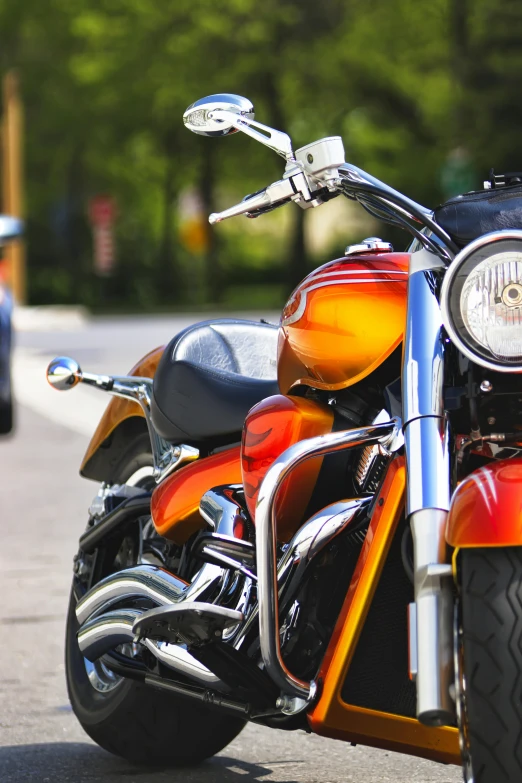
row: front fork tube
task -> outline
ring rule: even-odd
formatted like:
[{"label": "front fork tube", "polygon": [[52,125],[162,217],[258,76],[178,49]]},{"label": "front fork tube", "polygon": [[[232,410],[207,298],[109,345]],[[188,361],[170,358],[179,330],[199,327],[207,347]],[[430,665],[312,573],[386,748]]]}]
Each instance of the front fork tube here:
[{"label": "front fork tube", "polygon": [[451,566],[445,563],[445,542],[444,533],[447,513],[437,509],[424,509],[413,514],[410,519],[414,545],[414,576],[415,610],[413,614],[417,651],[417,672],[415,677],[417,693],[417,716],[420,722],[432,726],[443,726],[453,722],[455,707],[450,695],[450,687],[453,682],[453,631],[452,627],[453,607],[452,576]]},{"label": "front fork tube", "polygon": [[450,499],[450,478],[447,422],[444,413],[443,388],[443,345],[440,307],[435,294],[433,271],[440,262],[426,250],[412,254],[408,290],[408,304],[403,366],[403,414],[407,475],[407,489],[406,508],[414,541],[414,586],[415,604],[410,611],[410,642],[416,646],[410,658],[416,662],[416,672],[412,672],[417,687],[417,717],[423,724],[435,726],[445,725],[454,721],[454,705],[450,695],[450,687],[453,682],[452,633],[453,602],[451,565],[447,561],[445,525]]}]

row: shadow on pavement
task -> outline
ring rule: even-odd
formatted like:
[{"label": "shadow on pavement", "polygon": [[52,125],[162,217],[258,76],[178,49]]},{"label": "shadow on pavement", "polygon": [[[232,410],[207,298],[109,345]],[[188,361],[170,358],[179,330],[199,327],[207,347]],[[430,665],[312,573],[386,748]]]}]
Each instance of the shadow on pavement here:
[{"label": "shadow on pavement", "polygon": [[[246,762],[242,760],[221,756],[209,760],[196,767],[173,768],[136,767],[103,751],[95,746],[85,743],[43,743],[37,744],[0,747],[0,777],[1,783],[71,783],[147,783],[213,783],[236,783],[248,780],[255,781],[271,776],[277,767],[289,763],[275,760],[265,765]],[[270,777],[271,783],[277,782],[277,773],[275,778]]]}]

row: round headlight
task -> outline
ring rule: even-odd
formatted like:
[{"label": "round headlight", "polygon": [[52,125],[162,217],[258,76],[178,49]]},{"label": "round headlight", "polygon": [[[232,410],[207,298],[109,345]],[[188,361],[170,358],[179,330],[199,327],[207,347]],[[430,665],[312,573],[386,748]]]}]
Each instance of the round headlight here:
[{"label": "round headlight", "polygon": [[506,372],[522,372],[522,231],[506,230],[485,235],[466,246],[455,258],[445,276],[441,292],[441,305],[444,325],[453,341],[462,352],[476,363],[490,369]]}]

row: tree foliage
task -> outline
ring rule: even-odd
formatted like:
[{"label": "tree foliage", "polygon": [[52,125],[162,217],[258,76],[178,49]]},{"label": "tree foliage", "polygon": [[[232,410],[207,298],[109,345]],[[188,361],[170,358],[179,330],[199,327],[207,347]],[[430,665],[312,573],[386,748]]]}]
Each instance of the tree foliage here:
[{"label": "tree foliage", "polygon": [[[479,182],[490,168],[519,169],[517,141],[522,114],[520,99],[522,8],[509,0],[416,0],[263,0],[96,0],[0,0],[3,45],[0,56],[2,70],[16,68],[20,73],[26,111],[27,203],[30,293],[33,301],[83,301],[95,305],[103,292],[107,303],[150,308],[178,303],[195,304],[222,298],[232,281],[273,282],[285,290],[308,270],[302,217],[295,208],[291,219],[265,217],[267,231],[246,231],[247,221],[238,220],[234,228],[217,229],[207,236],[206,251],[193,253],[179,241],[179,195],[189,187],[200,192],[205,211],[224,207],[281,175],[281,159],[242,135],[220,140],[206,139],[187,133],[180,118],[186,106],[202,95],[225,91],[246,94],[255,101],[257,118],[291,133],[296,147],[324,135],[342,134],[348,159],[431,207],[444,198],[444,168],[455,149],[465,148]],[[110,193],[118,200],[118,264],[115,276],[101,286],[92,272],[90,231],[85,206],[96,193]]]}]

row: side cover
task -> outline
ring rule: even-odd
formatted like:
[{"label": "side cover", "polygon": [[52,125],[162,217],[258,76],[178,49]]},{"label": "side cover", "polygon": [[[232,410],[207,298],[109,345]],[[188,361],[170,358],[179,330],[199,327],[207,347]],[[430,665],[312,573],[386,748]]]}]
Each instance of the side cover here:
[{"label": "side cover", "polygon": [[456,548],[468,547],[515,546],[522,546],[522,459],[510,459],[491,463],[473,472],[461,482],[454,494],[447,520],[446,538],[449,545]]},{"label": "side cover", "polygon": [[[81,465],[80,474],[86,478],[104,482],[110,478],[106,468],[117,461],[121,450],[132,440],[141,434],[147,432],[145,419],[141,406],[136,402],[117,397],[112,397],[89,444]],[[129,372],[129,376],[136,376],[153,378],[164,350],[163,346],[153,350],[140,360]]]},{"label": "side cover", "polygon": [[[286,449],[302,440],[331,432],[334,422],[333,410],[328,406],[296,396],[275,395],[265,399],[253,407],[247,415],[244,426],[241,450],[242,479],[248,508],[254,522],[259,490],[269,468]],[[302,523],[303,517],[317,482],[323,461],[321,457],[308,460],[293,471],[283,484],[277,497],[277,536],[279,541],[289,541]]]},{"label": "side cover", "polygon": [[241,483],[240,447],[236,446],[217,453],[181,468],[157,486],[153,492],[151,502],[151,514],[154,525],[158,533],[180,545],[184,544],[192,534],[208,526],[199,513],[200,500],[206,491],[213,487]]}]

